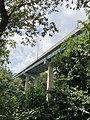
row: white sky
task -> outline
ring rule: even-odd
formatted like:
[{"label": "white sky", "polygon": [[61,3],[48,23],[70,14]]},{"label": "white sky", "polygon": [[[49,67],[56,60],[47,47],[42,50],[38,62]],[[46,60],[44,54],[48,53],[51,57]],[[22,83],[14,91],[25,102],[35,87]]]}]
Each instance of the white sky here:
[{"label": "white sky", "polygon": [[24,46],[20,44],[21,40],[21,37],[17,35],[14,36],[14,40],[16,40],[18,44],[16,48],[17,49],[10,49],[10,62],[11,62],[9,66],[10,66],[10,68],[13,73],[17,73],[19,72],[26,67],[37,58],[37,54],[38,56],[40,55],[50,48],[52,46],[59,41],[70,32],[77,27],[78,23],[77,25],[77,20],[80,20],[85,21],[87,19],[86,14],[83,9],[82,9],[78,11],[67,9],[65,7],[61,7],[60,9],[59,7],[59,12],[57,13],[53,13],[53,14],[48,16],[50,21],[54,21],[56,23],[58,30],[59,28],[59,33],[54,34],[54,36],[52,38],[47,36],[44,38],[40,38],[42,39],[38,44],[38,46],[32,47],[30,45],[28,46]]}]

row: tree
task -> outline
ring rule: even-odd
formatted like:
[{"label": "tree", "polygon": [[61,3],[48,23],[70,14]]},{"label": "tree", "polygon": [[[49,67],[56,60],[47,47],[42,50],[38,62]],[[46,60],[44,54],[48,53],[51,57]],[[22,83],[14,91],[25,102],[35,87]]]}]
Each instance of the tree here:
[{"label": "tree", "polygon": [[10,52],[7,46],[7,45],[13,48],[14,47],[15,48],[16,41],[15,43],[14,41],[9,39],[10,40],[7,40],[3,38],[4,39],[0,39],[1,40],[0,43],[1,41],[0,48],[0,67],[4,66],[2,65],[7,65],[7,62],[9,64],[10,63],[9,58],[9,52]]},{"label": "tree", "polygon": [[[88,106],[90,105],[90,63],[89,65],[90,59],[90,53],[89,55],[90,49],[90,25],[86,24],[85,27],[86,25],[85,29],[80,32],[80,35],[77,36],[77,34],[73,37],[69,38],[68,40],[61,44],[60,49],[60,50],[56,56],[52,59],[52,63],[55,69],[56,77],[55,83],[56,85],[52,92],[51,91],[52,100],[51,105],[54,112],[53,112],[58,120],[80,120],[80,119],[84,120],[88,120],[90,119],[89,114],[90,116],[90,110]],[[52,106],[55,105],[54,107]]]},{"label": "tree", "polygon": [[[43,0],[27,0],[29,1],[23,0],[16,1],[14,0],[0,0],[0,12],[1,14],[0,19],[1,17],[0,26],[0,38],[3,34],[4,36],[5,37],[10,35],[14,35],[14,33],[20,34],[20,35],[24,34],[25,33],[28,37],[26,37],[29,43],[31,41],[27,38],[30,37],[33,38],[33,36],[37,36],[37,34],[40,34],[44,37],[46,35],[47,31],[51,31],[50,30],[53,32],[57,31],[57,29],[54,23],[52,22],[50,23],[46,15],[49,13],[54,12],[52,11],[57,11],[56,8],[58,5],[62,5],[65,1],[61,0],[51,0],[53,1],[47,0],[49,1]],[[83,6],[85,8],[89,8],[89,0],[77,0],[76,5],[76,9],[78,9]],[[71,6],[69,6],[70,1],[68,0],[66,0],[66,6],[71,8]],[[40,33],[38,30],[38,26],[41,26],[42,32]],[[71,3],[74,4],[74,0],[72,0]],[[24,29],[24,33],[23,32],[22,29]],[[74,7],[73,9],[75,9]]]},{"label": "tree", "polygon": [[17,112],[16,110],[18,106],[19,102],[18,103],[18,99],[23,93],[23,88],[24,90],[22,82],[23,81],[19,78],[13,79],[12,72],[11,74],[10,70],[5,67],[0,67],[0,120],[10,120],[8,119],[13,120],[17,119],[16,118],[16,112]]},{"label": "tree", "polygon": [[90,59],[90,24],[85,24],[86,28],[80,32],[81,34],[77,36],[77,34],[74,36],[68,39],[68,40],[61,44],[60,49],[60,50],[56,56],[52,59],[52,63],[55,69],[56,77],[55,84],[56,84],[55,88],[51,92],[52,99],[51,97],[51,105],[50,105],[53,111],[56,120],[80,120],[80,119],[84,120],[88,120],[90,119],[89,114],[90,116],[90,110],[88,106],[90,105]]},{"label": "tree", "polygon": [[86,89],[88,88],[85,86],[86,82],[90,79],[90,70],[89,59],[90,55],[89,57],[90,47],[90,24],[85,24],[85,28],[84,29],[86,30],[82,31],[84,30],[80,31],[83,32],[83,33],[77,36],[77,35],[74,37],[72,37],[63,43],[62,44],[60,48],[60,50],[59,52],[56,56],[52,61],[52,62],[55,67],[56,75],[57,79],[58,77],[62,77],[63,80],[63,77],[68,79],[72,81],[69,83],[74,85],[74,87],[78,85],[79,85],[80,88],[85,90]]},{"label": "tree", "polygon": [[13,102],[11,98],[10,100],[10,96],[12,98],[10,95],[11,93],[9,87],[10,80],[11,82],[12,80],[12,76],[11,78],[12,75],[10,71],[3,67],[1,68],[0,66],[0,119],[3,120],[3,119],[7,120],[9,116],[11,120],[12,120],[12,117],[9,115],[12,113],[13,109],[12,110],[13,106]]}]

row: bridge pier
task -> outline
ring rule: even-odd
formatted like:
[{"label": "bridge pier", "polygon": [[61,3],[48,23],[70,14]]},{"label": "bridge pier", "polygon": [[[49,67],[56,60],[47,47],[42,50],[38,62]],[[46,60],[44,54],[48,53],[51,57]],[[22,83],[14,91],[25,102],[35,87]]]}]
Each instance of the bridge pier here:
[{"label": "bridge pier", "polygon": [[[47,61],[43,64],[46,64],[48,69],[47,80],[47,88],[45,89],[50,90],[53,86],[53,68],[50,62],[51,61]],[[33,76],[34,78],[34,86],[38,86],[37,85],[39,78],[39,74],[29,74],[25,73],[26,78],[25,83],[25,91],[29,90],[28,89],[28,85],[30,76]],[[46,100],[48,101],[50,94],[47,94]]]},{"label": "bridge pier", "polygon": [[34,86],[37,86],[39,79],[39,74],[35,74],[33,75],[34,77]]},{"label": "bridge pier", "polygon": [[29,90],[28,89],[28,87],[30,76],[33,76],[34,78],[34,86],[38,86],[37,85],[39,78],[39,74],[29,74],[25,73],[26,78],[25,81],[25,91]]},{"label": "bridge pier", "polygon": [[25,91],[29,90],[28,89],[28,85],[29,79],[29,74],[25,73],[26,78],[25,83]]},{"label": "bridge pier", "polygon": [[47,90],[48,90],[53,87],[53,67],[52,67],[50,62],[48,62],[48,70],[47,83]]},{"label": "bridge pier", "polygon": [[[53,86],[53,67],[51,65],[50,61],[47,61],[48,70],[47,79],[47,90],[50,90]],[[50,97],[50,94],[47,94],[46,99],[48,101]]]}]

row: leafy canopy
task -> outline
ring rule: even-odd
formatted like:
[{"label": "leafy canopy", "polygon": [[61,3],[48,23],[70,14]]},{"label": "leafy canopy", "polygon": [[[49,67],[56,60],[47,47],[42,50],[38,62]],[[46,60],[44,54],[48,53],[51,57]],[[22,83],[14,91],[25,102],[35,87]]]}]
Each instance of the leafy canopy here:
[{"label": "leafy canopy", "polygon": [[[17,1],[13,0],[1,0],[0,3],[0,9],[1,17],[0,15],[1,20],[0,27],[0,38],[3,34],[5,38],[7,36],[14,35],[16,33],[20,35],[26,35],[27,43],[31,43],[31,39],[33,42],[33,37],[37,36],[37,34],[42,35],[44,37],[47,33],[48,31],[52,31],[52,32],[49,32],[49,35],[52,36],[52,33],[53,32],[53,33],[58,31],[56,27],[54,22],[52,21],[53,22],[48,21],[47,14],[49,14],[56,10],[57,13],[57,9],[56,9],[58,5],[62,5],[64,4],[67,8],[74,9],[78,9],[82,7],[83,6],[85,8],[89,8],[89,1],[87,0],[77,0],[76,2],[73,0],[47,0],[21,0]],[[72,7],[70,7],[74,4],[76,4],[76,6]],[[39,32],[38,28],[41,29]]]},{"label": "leafy canopy", "polygon": [[70,84],[74,87],[79,86],[79,89],[87,90],[89,86],[85,86],[90,80],[90,59],[89,61],[90,57],[90,24],[85,24],[85,26],[84,30],[81,30],[79,34],[81,34],[77,36],[77,34],[73,37],[69,38],[68,40],[61,44],[59,52],[52,60],[52,63],[55,68],[56,76],[56,78],[67,79],[67,80],[69,83]]}]

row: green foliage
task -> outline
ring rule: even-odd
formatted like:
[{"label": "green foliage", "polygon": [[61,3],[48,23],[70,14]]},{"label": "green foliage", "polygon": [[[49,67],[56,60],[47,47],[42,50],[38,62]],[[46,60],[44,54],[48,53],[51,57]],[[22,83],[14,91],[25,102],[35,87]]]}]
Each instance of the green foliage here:
[{"label": "green foliage", "polygon": [[71,38],[65,42],[61,44],[60,51],[52,61],[53,65],[55,66],[56,76],[57,78],[62,77],[66,78],[70,80],[69,83],[71,80],[71,85],[73,80],[73,85],[75,86],[80,85],[78,86],[82,88],[83,89],[87,89],[85,85],[86,83],[90,78],[90,63],[89,65],[90,61],[89,61],[90,59],[90,28],[89,31],[84,32],[81,34],[77,36],[77,35]]},{"label": "green foliage", "polygon": [[90,24],[89,24],[85,27],[84,31],[80,31],[83,33],[77,36],[77,34],[73,37],[72,37],[63,43],[61,45],[59,53],[56,55],[52,61],[52,63],[54,67],[56,75],[56,83],[55,81],[56,86],[55,87],[51,93],[52,98],[51,99],[51,105],[57,120],[81,120],[86,120],[90,119],[90,97],[90,29],[87,28],[90,28]]},{"label": "green foliage", "polygon": [[46,90],[47,84],[47,74],[48,73],[44,72],[40,74],[40,78],[38,82],[38,88],[40,86],[41,87],[45,90]]},{"label": "green foliage", "polygon": [[43,93],[42,90],[40,88],[36,88],[33,86],[31,86],[26,95],[27,96],[23,95],[25,96],[22,95],[19,100],[20,105],[19,103],[18,114],[18,119],[22,120],[26,119],[33,120],[37,119],[35,120],[43,120],[41,119],[45,120],[49,120],[51,116],[52,115],[48,112],[50,111],[48,105],[46,101],[46,95],[43,90]]},{"label": "green foliage", "polygon": [[[10,77],[11,79],[11,74],[8,70],[8,73],[7,70],[5,68],[1,68],[0,66],[0,119],[2,120],[6,119],[7,120],[7,117],[11,114],[12,110],[12,99],[11,99],[9,94],[8,94],[7,90],[9,90],[9,86],[8,88],[9,84],[8,81],[11,81]],[[10,117],[11,119],[11,116]]]},{"label": "green foliage", "polygon": [[[15,116],[16,110],[18,106],[19,103],[17,101],[18,96],[21,94],[21,89],[20,91],[21,87],[21,84],[18,84],[16,87],[16,83],[17,84],[16,80],[14,80],[13,81],[12,73],[10,71],[3,67],[1,68],[0,66],[0,120],[15,120]],[[20,79],[17,79],[18,82],[20,83]]]},{"label": "green foliage", "polygon": [[8,61],[9,54],[9,50],[7,50],[6,44],[7,44],[6,40],[2,40],[0,39],[2,42],[0,45],[0,66],[2,66],[6,60],[7,63]]},{"label": "green foliage", "polygon": [[10,50],[9,52],[9,47],[15,48],[16,42],[12,40],[9,39],[9,40],[2,38],[0,38],[0,67],[2,67],[2,65],[5,65],[10,63],[9,58],[9,54]]},{"label": "green foliage", "polygon": [[[65,81],[64,81],[63,85],[61,81],[61,84],[58,85],[60,86],[55,87],[55,88],[51,93],[52,98],[51,99],[50,106],[52,109],[54,117],[55,115],[55,120],[73,120],[71,119],[76,120],[85,120],[89,119],[90,111],[89,104],[90,106],[90,94],[89,96],[87,91],[79,90],[77,90],[79,89],[75,87],[71,87],[66,83],[65,85]],[[60,81],[58,82],[60,83]]]}]

